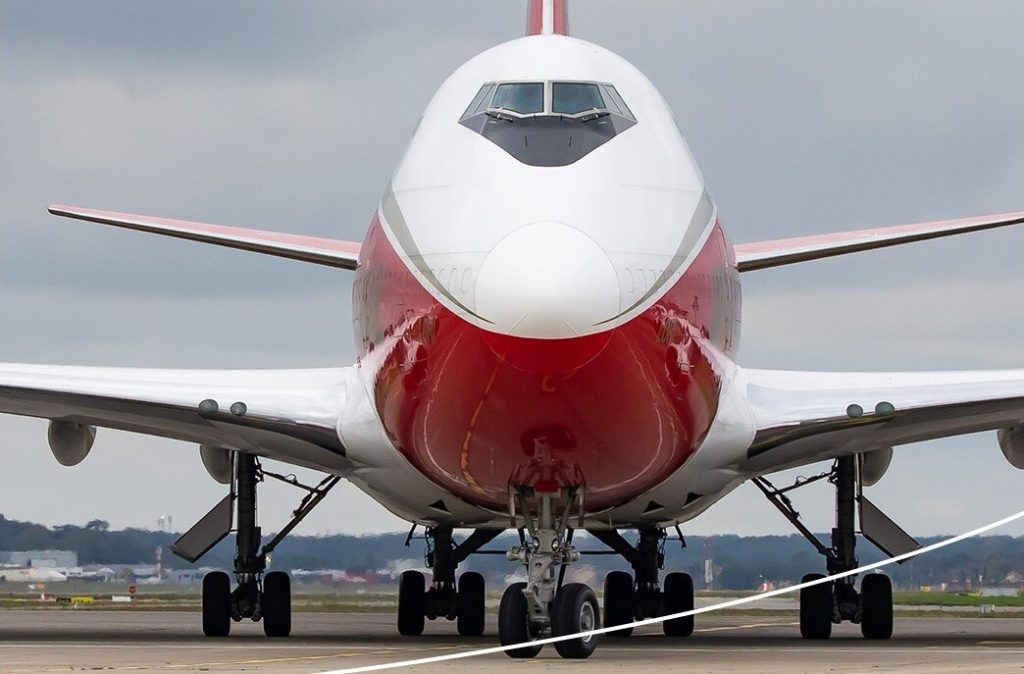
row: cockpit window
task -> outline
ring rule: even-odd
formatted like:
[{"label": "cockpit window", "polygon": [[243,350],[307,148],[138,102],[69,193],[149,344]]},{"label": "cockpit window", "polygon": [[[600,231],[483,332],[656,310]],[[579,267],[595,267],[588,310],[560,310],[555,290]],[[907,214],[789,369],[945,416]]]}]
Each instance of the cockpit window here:
[{"label": "cockpit window", "polygon": [[544,84],[540,82],[530,82],[526,83],[507,83],[498,85],[491,103],[489,107],[507,110],[518,113],[522,115],[543,113],[544,109]]},{"label": "cockpit window", "polygon": [[483,85],[463,114],[462,119],[469,117],[484,111],[489,103],[492,94],[495,87],[495,83],[488,83]]},{"label": "cockpit window", "polygon": [[630,119],[635,119],[623,100],[613,85],[609,84],[602,84],[602,88],[605,94],[605,99],[610,109],[614,112]]},{"label": "cockpit window", "polygon": [[557,81],[509,82],[484,82],[460,118],[459,124],[479,134],[499,147],[516,159],[530,166],[557,167],[572,164],[636,125],[637,121],[613,86],[609,83],[578,81]]},{"label": "cockpit window", "polygon": [[552,87],[552,113],[573,115],[592,110],[604,110],[606,106],[598,85],[594,83],[564,82],[553,82]]}]

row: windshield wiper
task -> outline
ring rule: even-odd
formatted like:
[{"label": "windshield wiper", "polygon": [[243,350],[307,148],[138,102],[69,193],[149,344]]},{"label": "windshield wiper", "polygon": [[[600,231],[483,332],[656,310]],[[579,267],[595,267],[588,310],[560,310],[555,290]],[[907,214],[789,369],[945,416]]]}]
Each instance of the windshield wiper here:
[{"label": "windshield wiper", "polygon": [[593,108],[592,110],[580,115],[578,118],[584,123],[608,116],[611,114],[608,110],[603,109]]},{"label": "windshield wiper", "polygon": [[485,113],[489,117],[510,122],[515,122],[518,117],[502,108],[488,108]]}]

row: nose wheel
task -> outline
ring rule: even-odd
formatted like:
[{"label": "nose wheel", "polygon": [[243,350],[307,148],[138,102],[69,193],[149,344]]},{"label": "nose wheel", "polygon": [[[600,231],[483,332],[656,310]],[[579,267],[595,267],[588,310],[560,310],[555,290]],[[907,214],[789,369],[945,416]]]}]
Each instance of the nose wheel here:
[{"label": "nose wheel", "polygon": [[521,582],[509,585],[503,593],[499,606],[498,626],[500,643],[504,646],[523,644],[527,644],[519,648],[507,650],[506,653],[509,657],[521,659],[533,658],[541,652],[543,646],[537,645],[529,645],[528,642],[535,640],[541,636],[530,620],[529,609],[526,597],[526,583]]},{"label": "nose wheel", "polygon": [[[591,631],[600,628],[600,613],[595,592],[588,586],[581,583],[571,583],[565,585],[557,592],[554,604],[551,609],[552,631],[553,636],[561,636]],[[558,655],[568,659],[586,659],[594,652],[598,640],[596,635],[587,635],[554,643]]]}]

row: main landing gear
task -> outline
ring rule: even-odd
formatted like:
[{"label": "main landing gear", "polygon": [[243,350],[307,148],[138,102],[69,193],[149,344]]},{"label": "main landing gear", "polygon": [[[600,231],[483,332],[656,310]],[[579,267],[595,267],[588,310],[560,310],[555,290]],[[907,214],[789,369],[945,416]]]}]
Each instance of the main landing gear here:
[{"label": "main landing gear", "polygon": [[[247,619],[257,622],[262,621],[265,634],[270,637],[287,637],[291,631],[291,601],[290,578],[284,571],[265,572],[273,550],[326,495],[341,478],[329,475],[315,487],[304,486],[292,476],[282,476],[263,470],[256,456],[235,452],[233,461],[234,467],[230,493],[203,518],[171,546],[172,553],[194,563],[231,531],[233,511],[237,507],[236,548],[234,569],[237,585],[232,591],[229,575],[221,571],[210,572],[203,578],[202,609],[203,634],[210,637],[227,637],[232,623]],[[257,523],[257,486],[266,477],[272,477],[308,491],[287,525],[261,549],[262,533]]]},{"label": "main landing gear", "polygon": [[[539,482],[537,487],[510,487],[510,514],[514,524],[517,510],[522,513],[526,531],[519,529],[520,543],[507,552],[507,559],[525,564],[528,581],[510,585],[503,594],[499,608],[499,637],[502,645],[522,644],[549,636],[563,636],[601,628],[600,611],[595,593],[589,586],[579,583],[564,584],[566,566],[579,560],[579,553],[572,544],[573,531],[570,524],[574,509],[581,514],[583,493],[581,488],[549,486]],[[589,657],[597,647],[597,635],[588,635],[554,643],[556,651],[564,658],[580,659]],[[505,652],[512,658],[532,658],[540,652],[542,646],[526,645]]]},{"label": "main landing gear", "polygon": [[485,585],[483,576],[476,572],[465,572],[456,580],[456,567],[465,559],[501,533],[501,529],[476,529],[464,542],[456,544],[453,539],[451,526],[437,526],[426,530],[428,548],[426,561],[432,572],[432,584],[427,588],[424,574],[415,570],[405,571],[400,575],[397,624],[399,633],[405,636],[416,636],[422,634],[426,619],[434,620],[442,617],[448,620],[456,620],[458,633],[462,636],[479,636],[483,634],[485,623]]},{"label": "main landing gear", "polygon": [[[633,567],[633,575],[623,571],[612,571],[605,577],[604,596],[604,621],[606,626],[624,625],[636,620],[680,613],[694,609],[694,589],[692,577],[688,573],[674,572],[666,574],[663,584],[659,585],[659,571],[664,568],[664,547],[666,535],[663,529],[641,528],[636,545],[632,545],[616,530],[591,530],[591,534],[625,559]],[[693,616],[662,621],[664,635],[672,637],[686,637],[692,635],[694,628]],[[633,628],[624,628],[612,633],[617,636],[630,636]]]},{"label": "main landing gear", "polygon": [[[778,490],[763,477],[754,478],[754,483],[813,546],[825,557],[828,576],[856,569],[859,565],[855,554],[856,538],[855,519],[856,509],[860,505],[862,533],[891,557],[916,548],[918,544],[863,496],[860,475],[860,456],[837,458],[831,471]],[[847,621],[860,624],[862,635],[869,639],[889,639],[893,632],[892,584],[888,576],[872,573],[864,576],[858,593],[854,575],[802,589],[800,593],[800,633],[806,639],[826,639],[831,635],[832,625]],[[826,479],[835,486],[836,498],[836,525],[832,530],[830,547],[823,544],[803,524],[785,492],[821,479]],[[807,582],[824,578],[823,574],[807,574],[802,581]]]}]

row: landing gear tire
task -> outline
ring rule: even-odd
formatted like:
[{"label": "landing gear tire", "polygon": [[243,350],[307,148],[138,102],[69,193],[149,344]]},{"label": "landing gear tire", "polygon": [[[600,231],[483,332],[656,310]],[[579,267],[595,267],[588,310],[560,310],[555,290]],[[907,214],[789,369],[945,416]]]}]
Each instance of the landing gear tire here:
[{"label": "landing gear tire", "polygon": [[[688,573],[674,572],[666,575],[663,585],[663,614],[667,615],[694,610],[694,589],[692,577]],[[664,634],[671,637],[686,637],[691,636],[694,630],[694,615],[663,621],[662,625]]]},{"label": "landing gear tire", "polygon": [[[519,582],[507,587],[500,600],[498,622],[499,639],[502,646],[524,643],[534,640],[529,624],[527,599],[524,594],[526,583]],[[518,658],[533,658],[542,650],[542,645],[529,645],[505,651],[509,657]]]},{"label": "landing gear tire", "polygon": [[485,621],[485,584],[483,576],[476,572],[467,572],[462,574],[458,581],[457,600],[457,631],[460,636],[480,636],[484,633]]},{"label": "landing gear tire", "polygon": [[285,572],[275,571],[266,574],[263,580],[263,588],[261,600],[261,611],[265,635],[269,637],[288,637],[291,630],[291,605],[290,578]]},{"label": "landing gear tire", "polygon": [[882,574],[873,573],[864,576],[861,583],[861,594],[862,608],[861,627],[862,635],[868,639],[888,639],[892,636],[893,628],[893,616],[892,587],[890,578]]},{"label": "landing gear tire", "polygon": [[[829,582],[801,589],[799,598],[800,630],[801,636],[806,639],[826,639],[831,636],[833,612],[833,584]],[[803,583],[824,578],[823,574],[807,574],[802,578]]]},{"label": "landing gear tire", "polygon": [[398,611],[397,624],[399,633],[404,636],[420,636],[423,632],[425,623],[426,603],[426,584],[424,574],[418,571],[410,570],[401,574],[399,584]]},{"label": "landing gear tire", "polygon": [[204,635],[208,637],[227,637],[230,631],[231,617],[231,582],[227,573],[219,571],[207,573],[203,578],[202,597],[202,622]]},{"label": "landing gear tire", "polygon": [[[623,571],[612,571],[606,575],[604,585],[604,626],[609,627],[630,623],[634,621],[635,604],[634,585],[632,575]],[[632,627],[609,633],[609,636],[626,637],[632,635],[633,629]]]},{"label": "landing gear tire", "polygon": [[[595,593],[589,586],[579,583],[571,583],[563,586],[557,594],[552,606],[551,615],[553,637],[600,629],[600,614]],[[593,653],[597,645],[599,635],[590,635],[553,643],[560,657],[570,659],[586,659]]]}]

